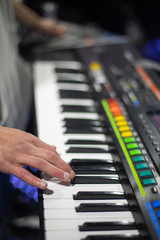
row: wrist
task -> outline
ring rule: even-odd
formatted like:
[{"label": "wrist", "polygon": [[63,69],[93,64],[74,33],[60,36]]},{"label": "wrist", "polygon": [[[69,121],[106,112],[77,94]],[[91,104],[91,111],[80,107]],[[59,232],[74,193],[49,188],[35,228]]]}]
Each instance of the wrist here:
[{"label": "wrist", "polygon": [[42,18],[41,17],[37,15],[34,19],[34,21],[32,21],[32,26],[34,29],[41,30],[41,24]]}]

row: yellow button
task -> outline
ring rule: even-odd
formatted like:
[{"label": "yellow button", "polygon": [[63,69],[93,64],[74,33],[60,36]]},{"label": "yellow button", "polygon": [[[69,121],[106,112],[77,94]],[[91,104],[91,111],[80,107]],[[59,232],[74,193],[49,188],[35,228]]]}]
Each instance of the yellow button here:
[{"label": "yellow button", "polygon": [[118,121],[125,120],[124,116],[120,115],[121,116],[117,116],[113,119],[116,121]]},{"label": "yellow button", "polygon": [[118,121],[117,124],[117,126],[123,126],[127,125],[127,122],[125,121]]},{"label": "yellow button", "polygon": [[123,137],[131,137],[132,136],[132,132],[128,131],[124,132],[122,132],[121,135]]},{"label": "yellow button", "polygon": [[91,70],[99,70],[101,68],[99,63],[97,62],[91,62],[90,65]]},{"label": "yellow button", "polygon": [[123,127],[119,127],[119,131],[121,132],[128,131],[130,130],[128,126],[121,126]]}]

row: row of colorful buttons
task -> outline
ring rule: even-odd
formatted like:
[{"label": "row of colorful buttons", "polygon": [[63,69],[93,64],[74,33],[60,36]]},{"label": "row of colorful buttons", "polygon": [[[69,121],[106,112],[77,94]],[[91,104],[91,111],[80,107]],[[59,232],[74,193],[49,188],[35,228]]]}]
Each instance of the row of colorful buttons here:
[{"label": "row of colorful buttons", "polygon": [[[145,163],[141,163],[143,161],[145,161],[145,160],[143,156],[136,156],[132,158],[133,162],[137,164],[135,164],[136,170],[141,170],[138,173],[140,177],[140,178],[144,178],[146,179],[142,179],[142,183],[145,185],[151,185],[156,184],[156,182],[155,180],[152,176],[152,174],[147,163],[143,162]],[[140,162],[140,163],[136,163],[139,162]]]},{"label": "row of colorful buttons", "polygon": [[[135,165],[137,170],[141,170],[143,171],[139,171],[139,176],[142,178],[147,177],[151,177],[152,175],[152,174],[147,164],[145,163],[139,163]],[[156,183],[154,179],[155,178],[146,178],[148,179],[143,179],[142,181],[144,185],[153,184],[155,184]],[[134,156],[136,157],[132,157],[133,162],[135,163],[140,162],[144,162],[145,160],[143,156]]]},{"label": "row of colorful buttons", "polygon": [[117,101],[112,101],[114,102],[109,103],[109,107],[112,114],[114,118],[114,122],[115,121],[117,126],[120,133],[123,138],[128,137],[132,137],[133,134],[132,133],[130,127],[127,122],[126,119],[123,114],[120,107],[116,102]]},{"label": "row of colorful buttons", "polygon": [[[135,138],[131,135],[133,135],[131,131],[130,132],[130,127],[129,127],[125,118],[124,115],[118,115],[120,116],[115,116],[114,119],[115,122],[121,135],[121,136],[126,144],[126,148],[128,149],[131,156],[137,155],[141,155],[142,153],[140,149],[139,150],[139,145],[136,143]],[[111,101],[111,104],[109,101],[109,105],[111,113],[112,113],[112,107],[118,105],[115,101]]]},{"label": "row of colorful buttons", "polygon": [[[147,177],[151,177],[152,175],[152,174],[149,168],[147,163],[145,163],[145,160],[143,156],[141,155],[142,153],[140,149],[138,149],[139,147],[137,143],[135,142],[135,138],[133,137],[128,137],[123,139],[126,144],[126,147],[129,151],[130,156],[133,156],[132,159],[135,164],[136,162],[135,166],[136,170],[143,170],[138,172],[140,177],[142,178]],[[143,186],[144,185],[153,185],[157,183],[153,177],[151,178],[142,179]],[[144,163],[139,163],[137,162],[141,162],[144,161]],[[131,142],[133,143],[128,143]],[[133,150],[130,150],[131,149]],[[148,170],[145,170],[146,169]]]},{"label": "row of colorful buttons", "polygon": [[115,121],[120,133],[123,138],[126,137],[130,137],[132,136],[132,132],[130,131],[130,127],[128,125],[122,112],[120,107],[114,99],[107,99],[110,111],[112,114],[114,118],[114,122]]},{"label": "row of colorful buttons", "polygon": [[[126,144],[127,149],[130,150],[130,154],[131,155],[137,155],[141,154],[141,152],[137,143],[136,142],[135,137],[134,139],[133,134],[130,128],[132,127],[130,126],[129,126],[124,115],[121,110],[120,106],[118,104],[115,100],[116,99],[107,99],[110,111],[112,114],[117,127],[119,131],[121,136]],[[129,149],[133,149],[131,150]]]},{"label": "row of colorful buttons", "polygon": [[[129,150],[129,154],[135,157],[132,157],[132,159],[134,163],[137,162],[145,161],[144,157],[140,155],[142,154],[142,153],[134,137],[133,136],[132,131],[131,133],[130,128],[127,123],[127,122],[118,105],[115,101],[116,100],[110,100],[109,103],[109,107],[111,112],[113,116],[121,136],[126,144],[126,148]],[[146,162],[143,163],[139,163],[135,164],[136,170],[142,170],[138,172],[141,178],[153,176]],[[154,178],[144,178],[146,179],[142,179],[143,184],[145,185],[149,185],[156,184],[156,182]],[[117,114],[120,113],[120,115]]]},{"label": "row of colorful buttons", "polygon": [[[139,146],[136,142],[134,137],[128,137],[123,139],[126,144],[126,147],[129,151],[130,156],[133,156],[132,159],[134,163],[136,162],[140,162],[145,161],[144,157],[141,155],[142,153],[140,149],[139,150]],[[143,162],[145,163],[139,163],[135,164],[136,171],[137,170],[143,170],[138,172],[140,177],[142,178],[146,177],[150,177],[151,178],[142,179],[143,186],[144,185],[152,185],[156,184],[156,182],[154,178],[150,176],[152,176],[152,174],[149,168],[147,163]],[[122,133],[121,136],[123,137]],[[131,149],[133,150],[130,150]],[[145,170],[146,169],[148,170]]]},{"label": "row of colorful buttons", "polygon": [[[131,150],[130,153],[132,155],[136,155],[141,154],[140,150],[138,149],[139,147],[135,140],[135,137],[134,139],[133,134],[131,130],[131,126],[129,126],[124,116],[125,115],[118,115],[114,117],[114,120],[122,138],[123,138],[125,143],[129,143],[126,145],[127,149],[137,149],[135,150]],[[133,130],[133,127],[132,128]]]}]

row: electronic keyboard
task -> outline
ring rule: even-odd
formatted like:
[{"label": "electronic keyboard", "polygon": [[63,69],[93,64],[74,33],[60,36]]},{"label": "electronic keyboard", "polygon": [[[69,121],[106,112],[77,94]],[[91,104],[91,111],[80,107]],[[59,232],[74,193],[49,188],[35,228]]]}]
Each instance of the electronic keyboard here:
[{"label": "electronic keyboard", "polygon": [[160,94],[159,65],[155,63],[144,60],[137,50],[128,42],[108,44],[98,44],[65,51],[55,52],[55,59],[47,61],[34,61],[33,68],[34,88],[38,136],[44,141],[57,147],[57,151],[63,159],[72,167],[76,174],[75,178],[71,181],[63,182],[42,172],[40,177],[48,182],[48,187],[44,192],[39,191],[40,218],[42,238],[46,240],[57,239],[83,240],[134,239],[149,239],[156,240],[160,239],[160,157]]}]

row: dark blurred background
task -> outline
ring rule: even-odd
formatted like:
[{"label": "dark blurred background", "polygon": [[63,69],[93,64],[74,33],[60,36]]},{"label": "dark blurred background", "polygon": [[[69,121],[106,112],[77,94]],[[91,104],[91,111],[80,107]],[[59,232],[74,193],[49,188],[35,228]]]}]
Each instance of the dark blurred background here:
[{"label": "dark blurred background", "polygon": [[[151,39],[154,38],[159,37],[160,31],[160,2],[155,0],[149,1],[125,0],[111,0],[113,1],[101,0],[100,2],[94,1],[80,1],[66,0],[68,1],[62,0],[55,0],[53,1],[59,5],[59,18],[63,20],[68,21],[84,24],[93,22],[98,24],[102,27],[109,31],[121,34],[125,34],[127,26],[132,20],[136,21],[143,30],[147,39]],[[42,4],[47,1],[43,0],[24,0],[24,3],[29,6],[43,16]],[[53,0],[50,0],[51,3]]]},{"label": "dark blurred background", "polygon": [[[153,60],[160,61],[160,37],[159,39],[160,31],[160,2],[155,0],[142,2],[137,0],[111,0],[113,1],[102,0],[98,2],[94,1],[80,1],[66,0],[68,1],[60,0],[22,0],[24,3],[39,14],[43,16],[46,14],[43,6],[47,3],[56,3],[58,7],[57,16],[61,21],[78,24],[82,26],[93,27],[99,30],[107,31],[108,33],[127,36],[131,42],[135,44],[141,52],[143,56]],[[26,31],[25,34],[23,34],[22,41],[20,45],[21,53],[30,43],[36,45],[40,43],[46,42],[46,38],[39,38],[38,40],[36,36],[27,37],[30,35]],[[24,33],[24,25],[21,30]],[[54,47],[56,46],[54,42]],[[27,51],[28,54],[28,48]]]}]

